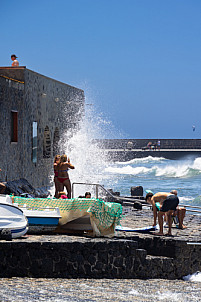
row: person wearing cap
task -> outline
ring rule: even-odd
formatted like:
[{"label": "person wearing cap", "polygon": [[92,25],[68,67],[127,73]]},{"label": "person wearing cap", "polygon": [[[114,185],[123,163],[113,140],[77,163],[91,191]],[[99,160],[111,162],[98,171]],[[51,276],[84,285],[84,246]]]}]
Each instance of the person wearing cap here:
[{"label": "person wearing cap", "polygon": [[14,54],[11,55],[11,59],[13,62],[12,63],[12,67],[18,67],[19,65],[19,61],[18,63],[17,56]]},{"label": "person wearing cap", "polygon": [[171,230],[172,224],[172,215],[176,209],[179,203],[179,200],[177,196],[177,192],[175,189],[174,192],[169,193],[165,192],[159,192],[155,194],[151,193],[147,193],[145,199],[148,203],[152,205],[154,218],[154,222],[153,226],[156,226],[157,212],[157,204],[159,203],[158,221],[160,229],[158,233],[154,233],[157,235],[164,235],[163,232],[163,215],[164,217],[167,212],[168,226],[168,231],[167,235],[172,236]]},{"label": "person wearing cap", "polygon": [[91,198],[91,193],[89,192],[85,192],[85,198]]}]

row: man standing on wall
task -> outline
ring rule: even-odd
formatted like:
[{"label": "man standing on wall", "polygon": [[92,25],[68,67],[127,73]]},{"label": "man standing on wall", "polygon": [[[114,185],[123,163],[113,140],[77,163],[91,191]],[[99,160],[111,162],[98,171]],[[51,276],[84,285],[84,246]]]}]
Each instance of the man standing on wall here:
[{"label": "man standing on wall", "polygon": [[12,67],[18,67],[19,65],[19,61],[18,63],[17,56],[14,54],[11,55],[11,59],[13,62],[12,63]]}]

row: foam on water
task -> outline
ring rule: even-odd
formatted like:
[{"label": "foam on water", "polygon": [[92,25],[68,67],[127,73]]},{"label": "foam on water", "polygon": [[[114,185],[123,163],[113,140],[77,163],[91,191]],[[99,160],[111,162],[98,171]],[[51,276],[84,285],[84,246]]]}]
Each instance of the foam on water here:
[{"label": "foam on water", "polygon": [[[189,178],[193,177],[197,175],[201,175],[201,158],[198,158],[193,161],[175,161],[174,163],[171,161],[165,160],[162,158],[156,158],[156,160],[150,156],[149,158],[135,159],[127,162],[121,163],[123,162],[118,162],[106,168],[106,172],[114,173],[119,174],[129,174],[133,175],[144,174],[153,174],[157,177],[178,178]],[[159,162],[159,165],[150,165],[156,163],[154,162]],[[142,163],[144,164],[142,167]],[[149,163],[149,168],[148,166]]]},{"label": "foam on water", "polygon": [[[62,153],[66,153],[70,158],[73,165],[75,165],[75,169],[69,171],[71,182],[94,183],[98,183],[121,193],[121,195],[130,195],[130,190],[131,186],[143,186],[144,190],[150,189],[154,192],[167,191],[174,189],[178,190],[181,203],[186,203],[191,202],[195,205],[201,205],[201,199],[200,185],[201,177],[201,158],[182,160],[169,160],[159,157],[154,157],[150,156],[145,158],[139,158],[124,162],[110,162],[105,152],[95,143],[94,139],[99,138],[121,138],[121,134],[112,125],[103,114],[98,112],[94,106],[86,106],[87,112],[77,129],[68,131],[61,140]],[[90,186],[85,187],[81,187],[77,190],[75,196],[83,195],[85,191],[91,191],[94,196]],[[94,103],[89,98],[86,103]],[[51,194],[54,195],[54,187]],[[77,189],[80,186],[75,185]]]},{"label": "foam on water", "polygon": [[117,164],[122,165],[136,164],[143,163],[148,163],[161,162],[166,161],[166,159],[162,157],[157,157],[147,156],[149,157],[141,158],[136,158],[126,162],[116,162]]},{"label": "foam on water", "polygon": [[180,293],[174,293],[170,291],[167,291],[163,292],[162,293],[160,292],[156,293],[158,294],[158,297],[157,298],[162,301],[183,301],[183,297],[184,298],[182,294]]},{"label": "foam on water", "polygon": [[183,279],[185,281],[197,282],[201,282],[201,272],[195,272],[197,273],[186,275],[188,276],[184,276]]},{"label": "foam on water", "polygon": [[158,291],[154,293],[150,293],[149,295],[141,293],[138,291],[134,289],[128,292],[129,295],[138,296],[145,298],[147,302],[147,298],[150,298],[151,301],[155,299],[156,299],[160,301],[185,301],[182,293],[175,293],[171,291],[167,290],[165,292],[159,291]]},{"label": "foam on water", "polygon": [[162,167],[156,167],[156,176],[162,176],[176,178],[182,178],[189,177],[187,178],[193,177],[197,175],[201,174],[201,169],[194,162],[191,164],[187,162],[184,162],[186,163],[175,165],[168,165],[161,168]]},{"label": "foam on water", "polygon": [[127,293],[130,295],[134,295],[137,296],[141,294],[137,291],[138,290],[133,289]]},{"label": "foam on water", "polygon": [[188,202],[192,201],[192,197],[188,197],[186,196],[184,197],[179,197],[180,203],[183,204],[181,203],[185,204],[188,204]]},{"label": "foam on water", "polygon": [[109,167],[105,168],[105,171],[110,173],[117,174],[126,174],[131,175],[146,174],[153,170],[152,168],[142,167],[132,167],[128,165],[127,166],[121,167]]}]

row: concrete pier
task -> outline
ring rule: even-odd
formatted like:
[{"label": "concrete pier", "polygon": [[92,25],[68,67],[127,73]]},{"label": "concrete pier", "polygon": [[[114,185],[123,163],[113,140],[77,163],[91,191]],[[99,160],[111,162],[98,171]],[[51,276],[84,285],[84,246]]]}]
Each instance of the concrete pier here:
[{"label": "concrete pier", "polygon": [[[127,161],[131,160],[135,158],[141,158],[150,156],[155,157],[163,157],[167,159],[181,159],[189,157],[194,158],[201,156],[201,139],[160,139],[160,147],[158,147],[157,139],[98,139],[93,141],[101,148],[107,157],[114,161]],[[148,143],[151,143],[153,148],[148,148]]]},{"label": "concrete pier", "polygon": [[[0,254],[1,258],[0,269],[0,277],[24,277],[67,278],[94,278],[98,279],[103,278],[133,278],[146,279],[150,278],[175,279],[179,279],[188,274],[191,274],[201,269],[201,246],[197,243],[201,243],[201,216],[187,215],[184,221],[188,228],[184,230],[179,230],[173,225],[173,237],[164,236],[160,237],[153,234],[144,234],[129,232],[117,232],[115,238],[91,238],[86,236],[54,235],[31,235],[9,242],[0,240]],[[128,226],[133,228],[151,225],[153,222],[153,214],[151,210],[146,210],[140,211],[128,209],[122,221],[122,225]]]},{"label": "concrete pier", "polygon": [[148,150],[130,149],[132,150],[127,149],[121,150],[123,149],[104,149],[104,154],[108,156],[111,160],[116,161],[127,161],[131,160],[135,158],[142,158],[150,156],[153,157],[162,157],[168,159],[174,160],[178,159],[193,158],[201,157],[201,149],[168,149],[152,150]]}]

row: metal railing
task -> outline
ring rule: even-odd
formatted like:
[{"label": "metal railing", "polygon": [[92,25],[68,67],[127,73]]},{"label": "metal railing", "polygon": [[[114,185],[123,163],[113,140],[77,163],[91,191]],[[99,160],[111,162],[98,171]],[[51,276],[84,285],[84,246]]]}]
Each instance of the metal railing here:
[{"label": "metal railing", "polygon": [[84,185],[95,186],[96,197],[98,200],[99,196],[99,188],[100,188],[111,197],[116,198],[116,196],[114,196],[111,192],[104,188],[105,187],[99,184],[85,183],[74,182],[73,184],[72,182],[72,198],[74,198],[74,189],[75,185]]},{"label": "metal railing", "polygon": [[114,195],[108,190],[103,186],[99,184],[87,183],[76,182],[72,183],[72,198],[76,197],[75,196],[75,185],[82,185],[87,186],[85,185],[94,186],[95,188],[95,193],[97,200],[100,197],[99,194],[100,189],[104,191],[106,194],[108,196],[112,198],[117,202],[120,202],[122,205],[127,206],[133,206],[136,201],[139,202],[139,201],[143,203],[144,203],[144,201],[139,199],[137,199],[130,197],[125,197]]},{"label": "metal railing", "polygon": [[[72,185],[72,197],[73,199],[75,194],[74,189],[75,185],[83,185],[94,186],[95,188],[96,197],[98,200],[99,196],[99,189],[103,190],[106,194],[118,201],[119,200],[122,204],[124,206],[133,206],[134,202],[138,201],[139,203],[140,201],[143,207],[153,207],[144,200],[137,199],[130,197],[123,197],[114,195],[108,190],[103,186],[99,184],[88,183],[74,182]],[[184,204],[180,204],[180,206],[185,207],[188,212],[192,213],[196,213],[201,214],[201,208],[200,206],[196,206]]]},{"label": "metal railing", "polygon": [[[180,204],[178,205],[187,209],[185,210],[190,213],[192,212],[193,213],[197,213],[201,214],[201,207],[197,206],[190,205]],[[144,206],[152,208],[152,205],[147,203],[145,203],[141,205]]]}]

